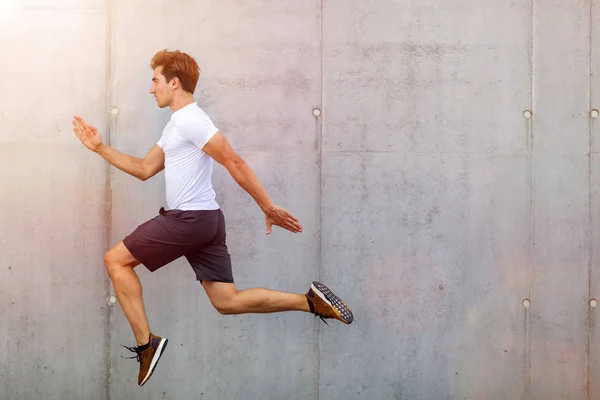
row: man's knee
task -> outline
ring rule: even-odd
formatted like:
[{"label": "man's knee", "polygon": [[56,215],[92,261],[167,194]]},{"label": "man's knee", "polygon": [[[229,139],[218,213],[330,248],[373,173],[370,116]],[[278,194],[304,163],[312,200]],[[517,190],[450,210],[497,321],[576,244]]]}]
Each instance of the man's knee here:
[{"label": "man's knee", "polygon": [[225,297],[220,297],[219,299],[211,300],[213,306],[220,314],[225,315],[231,315],[237,313],[237,309],[235,299],[235,294],[232,294]]},{"label": "man's knee", "polygon": [[111,249],[106,253],[104,257],[104,262],[107,270],[111,275],[119,266],[119,260],[115,250]]},{"label": "man's knee", "polygon": [[232,304],[228,303],[213,303],[213,305],[218,312],[223,315],[231,315],[236,314],[236,312],[235,308]]},{"label": "man's knee", "polygon": [[219,287],[219,290],[207,290],[212,305],[220,314],[225,315],[230,315],[238,313],[237,298],[238,291],[234,285],[228,285],[224,287]]},{"label": "man's knee", "polygon": [[107,271],[111,274],[117,270],[122,267],[134,267],[140,263],[136,260],[122,243],[119,243],[107,252],[104,257],[104,261]]},{"label": "man's knee", "polygon": [[105,254],[104,259],[104,263],[108,268],[108,266],[113,264],[116,263],[116,255],[114,250],[112,249]]}]

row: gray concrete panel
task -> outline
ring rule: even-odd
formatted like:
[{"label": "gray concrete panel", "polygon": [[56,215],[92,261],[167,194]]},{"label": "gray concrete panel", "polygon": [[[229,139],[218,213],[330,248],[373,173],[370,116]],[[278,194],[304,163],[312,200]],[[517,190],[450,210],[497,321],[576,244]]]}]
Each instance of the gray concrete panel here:
[{"label": "gray concrete panel", "polygon": [[534,161],[534,225],[532,262],[533,284],[532,290],[531,371],[532,394],[534,399],[563,398],[586,399],[587,342],[588,290],[588,268],[590,245],[589,241],[588,162],[585,156],[546,154],[538,154]]},{"label": "gray concrete panel", "polygon": [[[600,144],[598,137],[600,130],[597,118],[591,118],[590,129],[591,155],[590,172],[590,199],[591,249],[589,269],[589,298],[600,302],[599,284],[600,276],[599,266],[600,262],[600,201],[600,165],[598,155]],[[596,308],[589,307],[589,319],[588,323],[589,329],[588,345],[589,359],[588,396],[592,399],[600,397],[600,381],[596,378],[600,372],[600,337],[598,333],[598,309],[596,304]],[[591,51],[591,81],[590,89],[591,109],[598,109],[600,105],[599,97],[600,91],[600,80],[598,74],[600,70],[600,24],[598,23],[600,16],[598,8],[600,4],[597,0],[592,0]]]},{"label": "gray concrete panel", "polygon": [[[257,286],[299,293],[306,292],[312,280],[319,276],[319,158],[315,151],[320,130],[311,110],[320,103],[319,6],[306,1],[287,4],[241,2],[233,6],[214,2],[180,7],[163,7],[164,2],[134,2],[115,4],[112,103],[121,110],[113,120],[112,144],[120,150],[142,156],[157,140],[171,113],[157,108],[148,92],[151,75],[148,65],[155,52],[163,48],[180,49],[196,57],[202,71],[195,98],[257,174],[276,203],[285,207],[300,218],[305,232],[296,235],[277,229],[269,236],[265,235],[264,217],[250,196],[240,189],[223,167],[216,165],[213,183],[226,218],[228,239],[238,289]],[[118,305],[111,316],[111,393],[113,398],[148,398],[307,399],[316,398],[318,375],[317,324],[313,316],[298,313],[265,315],[221,316],[213,308],[186,261],[179,260],[152,275],[141,266],[137,268],[143,284],[147,311],[154,332],[169,338],[170,343],[155,376],[143,389],[137,388],[137,363],[121,358],[128,352],[118,346],[134,339]],[[164,173],[142,184],[113,168],[113,213],[112,244],[116,242],[164,206]]]},{"label": "gray concrete panel", "polygon": [[589,78],[590,58],[589,51],[590,13],[589,1],[548,2],[535,2],[533,17],[533,165],[533,230],[532,263],[531,387],[533,399],[562,398],[587,399],[587,378],[588,355],[586,347],[588,326],[588,308],[590,240],[589,203],[589,161],[587,155],[589,148]]},{"label": "gray concrete panel", "polygon": [[530,56],[531,6],[529,2],[511,3],[504,1],[473,2],[464,0],[441,4],[437,1],[408,2],[379,0],[359,2],[353,6],[344,1],[328,1],[324,3],[324,93],[326,133],[324,137],[325,150],[337,151],[494,152],[525,151],[527,139],[523,132],[522,110],[530,106]]},{"label": "gray concrete panel", "polygon": [[[321,330],[321,398],[522,398],[526,395],[527,315],[520,301],[529,294],[530,202],[528,151],[528,125],[522,114],[530,105],[530,59],[531,5],[500,2],[409,3],[389,1],[364,3],[353,8],[342,2],[324,3],[324,183],[322,217],[323,279],[340,284],[340,291],[356,309],[356,321],[350,332]],[[341,348],[341,334],[350,341]],[[340,203],[341,192],[349,197]]]},{"label": "gray concrete panel", "polygon": [[[529,232],[520,223],[529,219],[527,155],[484,155],[365,153],[327,154],[324,167],[323,218],[323,279],[354,308],[356,320],[349,328],[338,324],[321,330],[321,398],[399,398],[424,399],[497,395],[501,398],[517,398],[523,391],[524,328],[521,298],[527,291]],[[509,376],[510,386],[496,381],[498,374]]]},{"label": "gray concrete panel", "polygon": [[106,168],[84,148],[72,132],[71,121],[73,114],[85,114],[104,124],[106,71],[106,10],[8,10],[0,19],[0,51],[2,55],[0,91],[0,180],[3,189],[0,204],[0,225],[4,229],[0,239],[0,374],[0,398],[4,400],[37,399],[59,400],[70,399],[107,399],[107,305],[106,301],[107,283],[102,264],[102,255],[106,244],[105,201]]}]

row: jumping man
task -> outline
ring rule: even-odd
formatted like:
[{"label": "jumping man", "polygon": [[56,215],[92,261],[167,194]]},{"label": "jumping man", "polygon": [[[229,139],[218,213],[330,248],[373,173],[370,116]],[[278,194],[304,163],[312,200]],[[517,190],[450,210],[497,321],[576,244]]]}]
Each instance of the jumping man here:
[{"label": "jumping man", "polygon": [[230,256],[226,244],[225,218],[216,201],[212,183],[213,160],[224,166],[239,185],[254,199],[266,216],[266,234],[271,234],[273,224],[295,233],[301,232],[302,228],[297,219],[286,210],[272,203],[265,189],[251,169],[231,147],[224,135],[216,128],[211,119],[196,103],[193,96],[200,72],[197,62],[185,52],[164,50],[157,53],[150,62],[153,72],[151,91],[160,108],[170,107],[173,113],[160,138],[143,159],[121,153],[104,144],[99,131],[78,116],[73,118],[74,133],[88,149],[97,153],[113,166],[144,181],[165,170],[167,211],[162,207],[158,215],[141,225],[105,254],[105,264],[120,304],[136,338],[137,346],[128,348],[136,353],[140,366],[138,382],[140,387],[148,381],[167,344],[167,339],[155,335],[151,332],[143,304],[141,283],[134,269],[140,263],[152,272],[183,256],[187,259],[216,310],[222,314],[265,313],[288,311],[305,311],[324,318],[333,318],[347,324],[353,323],[353,316],[349,307],[321,283],[314,281],[306,294],[294,294],[259,288],[238,290],[234,283]]}]

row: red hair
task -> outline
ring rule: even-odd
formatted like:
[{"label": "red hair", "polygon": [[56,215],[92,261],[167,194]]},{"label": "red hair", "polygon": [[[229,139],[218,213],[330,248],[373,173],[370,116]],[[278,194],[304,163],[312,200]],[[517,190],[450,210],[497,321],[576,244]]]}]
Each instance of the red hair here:
[{"label": "red hair", "polygon": [[193,94],[200,76],[200,69],[195,59],[187,54],[177,50],[173,51],[163,50],[155,54],[151,61],[152,70],[162,65],[162,74],[169,83],[176,76],[179,80],[182,87],[185,91]]}]

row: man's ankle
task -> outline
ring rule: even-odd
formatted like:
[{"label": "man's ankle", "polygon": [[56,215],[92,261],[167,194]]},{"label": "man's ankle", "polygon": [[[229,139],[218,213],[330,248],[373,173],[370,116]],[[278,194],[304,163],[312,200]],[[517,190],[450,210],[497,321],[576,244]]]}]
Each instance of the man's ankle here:
[{"label": "man's ankle", "polygon": [[145,340],[141,342],[140,341],[136,339],[138,347],[147,347],[147,346],[150,342],[150,333]]}]

